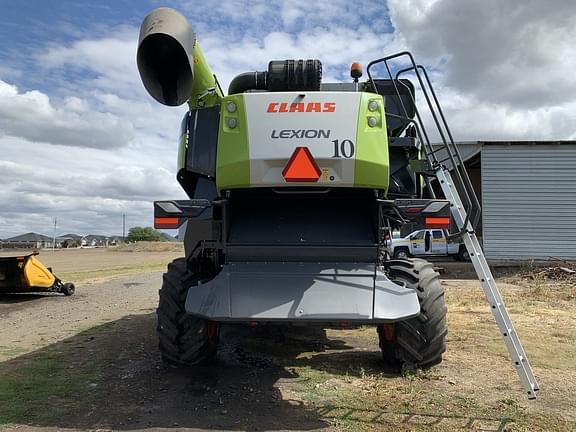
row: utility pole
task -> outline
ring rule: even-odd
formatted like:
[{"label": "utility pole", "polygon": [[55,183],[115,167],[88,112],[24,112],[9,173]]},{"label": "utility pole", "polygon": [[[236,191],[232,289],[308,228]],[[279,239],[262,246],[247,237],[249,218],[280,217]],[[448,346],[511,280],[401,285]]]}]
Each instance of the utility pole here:
[{"label": "utility pole", "polygon": [[122,215],[122,240],[124,244],[125,242],[125,234],[126,220],[126,216],[124,212]]},{"label": "utility pole", "polygon": [[58,218],[54,217],[54,227],[53,238],[53,242],[52,249],[54,253],[56,242],[56,235],[57,223],[57,219]]}]

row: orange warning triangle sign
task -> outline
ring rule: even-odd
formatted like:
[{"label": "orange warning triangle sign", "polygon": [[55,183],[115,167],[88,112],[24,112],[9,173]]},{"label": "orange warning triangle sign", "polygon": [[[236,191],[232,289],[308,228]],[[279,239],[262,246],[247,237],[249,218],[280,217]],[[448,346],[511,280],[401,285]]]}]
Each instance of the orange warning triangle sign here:
[{"label": "orange warning triangle sign", "polygon": [[307,147],[297,147],[283,170],[282,174],[286,182],[317,182],[321,175],[321,171]]}]

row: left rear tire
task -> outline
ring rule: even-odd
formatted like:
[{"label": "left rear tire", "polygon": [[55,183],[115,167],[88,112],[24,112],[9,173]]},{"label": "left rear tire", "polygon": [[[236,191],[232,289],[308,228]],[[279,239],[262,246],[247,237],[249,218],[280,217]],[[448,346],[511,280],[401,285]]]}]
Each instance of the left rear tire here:
[{"label": "left rear tire", "polygon": [[200,282],[201,278],[188,270],[185,258],[179,258],[169,264],[167,272],[163,276],[163,284],[159,294],[159,305],[157,309],[157,316],[158,320],[157,329],[159,340],[159,347],[163,360],[175,365],[190,366],[207,363],[215,359],[218,341],[218,323],[187,314],[185,310],[185,305],[188,287],[192,287]]}]

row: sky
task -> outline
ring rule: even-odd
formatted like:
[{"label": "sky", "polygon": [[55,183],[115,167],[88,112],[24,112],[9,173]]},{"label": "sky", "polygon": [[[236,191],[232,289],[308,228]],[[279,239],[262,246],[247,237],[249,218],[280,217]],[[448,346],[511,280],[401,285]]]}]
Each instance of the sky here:
[{"label": "sky", "polygon": [[407,49],[429,70],[456,141],[487,140],[576,140],[576,2],[569,0],[367,0],[360,2],[337,0],[221,0],[217,2],[190,0],[142,1],[116,0],[83,1],[79,0],[0,0],[0,239],[32,231],[52,236],[54,217],[57,221],[57,233],[122,235],[122,215],[126,215],[126,226],[152,226],[154,200],[186,198],[175,179],[179,125],[186,107],[163,107],[147,94],[139,78],[135,59],[140,21],[151,9],[166,5],[180,10],[192,23],[208,61],[225,90],[236,73],[266,69],[269,59],[319,58],[324,66],[324,81],[349,81],[349,64],[355,60],[362,63]]}]

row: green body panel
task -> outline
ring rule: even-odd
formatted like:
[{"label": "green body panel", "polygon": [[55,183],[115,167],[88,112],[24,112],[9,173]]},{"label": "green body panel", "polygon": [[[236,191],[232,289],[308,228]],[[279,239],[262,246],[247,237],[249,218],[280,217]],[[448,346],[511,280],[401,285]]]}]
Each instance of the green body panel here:
[{"label": "green body panel", "polygon": [[194,60],[194,80],[193,82],[192,93],[188,101],[190,109],[213,106],[219,103],[223,96],[222,92],[217,84],[215,77],[205,58],[202,49],[197,41],[194,48],[193,62]]},{"label": "green body panel", "polygon": [[[389,160],[387,131],[385,118],[384,103],[382,96],[372,93],[362,93],[358,118],[357,135],[356,139],[357,147],[355,162],[355,168],[354,185],[360,187],[367,187],[378,189],[387,190],[389,185]],[[368,125],[368,117],[373,117],[377,119],[378,123],[374,128]],[[368,110],[368,104],[372,101],[377,102],[378,108],[374,111]]]},{"label": "green body panel", "polygon": [[177,172],[179,172],[186,167],[187,154],[188,146],[188,120],[190,113],[188,112],[184,117],[181,124],[180,131],[179,143],[178,152],[178,168]]},{"label": "green body panel", "polygon": [[186,131],[186,129],[183,134],[180,136],[178,152],[178,172],[186,167],[187,148],[188,142],[188,135]]},{"label": "green body panel", "polygon": [[[217,189],[220,191],[224,189],[250,187],[250,167],[248,137],[248,126],[246,118],[246,112],[243,95],[232,95],[226,97],[222,100],[217,153],[216,180]],[[236,106],[236,110],[232,113],[227,109],[229,102],[233,102]],[[236,127],[231,129],[228,125],[229,120],[233,118],[236,122]]]}]

